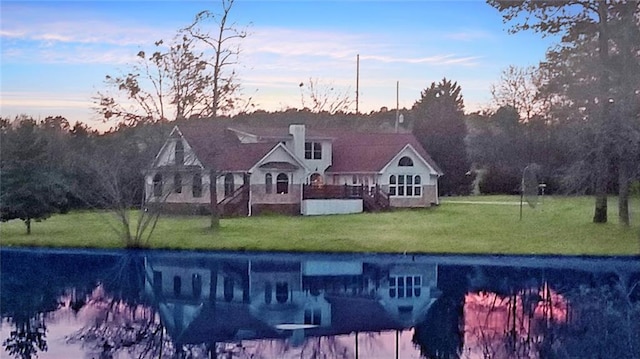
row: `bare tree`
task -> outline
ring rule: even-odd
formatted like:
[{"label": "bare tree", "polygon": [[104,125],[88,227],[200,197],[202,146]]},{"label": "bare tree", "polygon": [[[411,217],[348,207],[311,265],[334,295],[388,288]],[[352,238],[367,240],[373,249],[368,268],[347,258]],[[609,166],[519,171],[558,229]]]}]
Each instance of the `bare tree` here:
[{"label": "bare tree", "polygon": [[491,93],[493,98],[493,102],[499,107],[510,106],[516,109],[524,122],[529,122],[533,116],[544,114],[544,101],[538,98],[538,88],[536,84],[538,81],[539,73],[534,66],[524,67],[524,68],[511,65],[502,71],[499,82],[491,86]]},{"label": "bare tree", "polygon": [[131,126],[141,122],[153,122],[187,118],[207,114],[207,90],[210,85],[211,77],[206,71],[206,63],[202,53],[194,52],[194,39],[180,31],[167,46],[162,39],[154,43],[154,50],[150,55],[142,50],[137,53],[137,63],[131,66],[127,73],[116,76],[107,75],[105,78],[106,90],[98,92],[94,98],[95,110],[105,121],[117,119],[120,124]]},{"label": "bare tree", "polygon": [[346,89],[339,89],[332,83],[324,83],[318,79],[310,78],[307,83],[301,82],[299,86],[301,91],[301,103],[303,108],[307,108],[313,112],[319,113],[326,112],[333,114],[337,112],[348,112],[354,101],[350,96],[351,90],[348,86]]},{"label": "bare tree", "polygon": [[[250,99],[243,102],[240,96],[240,88],[234,68],[238,63],[240,48],[238,41],[248,36],[245,30],[240,30],[228,19],[234,0],[222,0],[222,15],[216,15],[207,9],[197,14],[192,24],[178,31],[174,38],[168,43],[161,39],[155,42],[152,52],[142,50],[137,53],[137,62],[122,74],[116,76],[108,75],[105,78],[106,89],[98,92],[94,99],[94,109],[104,121],[116,119],[120,123],[131,126],[141,122],[154,122],[195,117],[215,117],[221,114],[227,114],[239,108],[245,110],[250,104]],[[216,22],[215,33],[206,30],[208,20]],[[206,45],[203,51],[195,50],[200,48],[200,44]]]},{"label": "bare tree", "polygon": [[[241,50],[239,41],[247,37],[247,30],[239,28],[230,20],[229,16],[235,0],[221,0],[222,13],[218,14],[206,10],[197,14],[192,24],[182,30],[207,46],[210,51],[206,61],[206,66],[212,74],[210,80],[212,87],[208,93],[207,116],[215,118],[223,113],[228,113],[238,108],[241,101],[239,94],[240,86],[237,80],[237,74],[234,68],[238,64],[238,60]],[[215,22],[214,32],[206,29],[206,22]]]}]

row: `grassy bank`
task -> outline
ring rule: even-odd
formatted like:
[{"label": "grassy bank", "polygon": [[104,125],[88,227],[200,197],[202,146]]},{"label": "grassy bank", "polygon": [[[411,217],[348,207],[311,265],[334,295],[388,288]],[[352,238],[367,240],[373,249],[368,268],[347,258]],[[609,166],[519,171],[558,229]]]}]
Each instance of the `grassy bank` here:
[{"label": "grassy bank", "polygon": [[[632,201],[632,229],[618,226],[616,200],[609,201],[609,224],[592,224],[593,200],[587,197],[548,197],[535,209],[524,207],[523,220],[519,220],[519,197],[494,196],[445,198],[440,206],[432,209],[400,210],[387,213],[304,217],[265,216],[222,220],[220,231],[214,232],[208,230],[208,217],[162,217],[149,244],[153,248],[302,251],[423,252],[438,253],[564,254],[569,255],[640,255],[640,238],[638,226],[640,207],[637,200]],[[124,246],[110,226],[117,223],[108,213],[90,212],[79,212],[63,215],[57,215],[45,221],[33,224],[31,236],[27,236],[22,221],[3,222],[0,230],[2,246],[35,246],[116,248]]]}]

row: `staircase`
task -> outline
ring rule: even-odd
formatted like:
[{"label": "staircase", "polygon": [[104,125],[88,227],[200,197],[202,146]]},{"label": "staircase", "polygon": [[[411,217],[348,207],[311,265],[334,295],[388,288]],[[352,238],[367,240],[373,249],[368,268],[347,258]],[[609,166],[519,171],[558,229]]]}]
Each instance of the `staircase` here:
[{"label": "staircase", "polygon": [[371,191],[363,190],[362,193],[363,204],[364,210],[370,212],[374,212],[385,211],[390,209],[390,202],[388,194],[381,190],[379,186],[375,186],[377,187],[371,189]]},{"label": "staircase", "polygon": [[218,203],[218,210],[222,218],[237,217],[243,216],[247,216],[249,212],[248,206],[249,204],[249,186],[245,184],[236,189],[232,194],[226,197]]}]

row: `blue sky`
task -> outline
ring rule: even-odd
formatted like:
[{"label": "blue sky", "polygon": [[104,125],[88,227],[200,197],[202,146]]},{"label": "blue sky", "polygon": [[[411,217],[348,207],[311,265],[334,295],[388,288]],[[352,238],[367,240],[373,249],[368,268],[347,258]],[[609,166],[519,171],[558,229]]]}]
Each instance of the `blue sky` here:
[{"label": "blue sky", "polygon": [[[239,27],[248,26],[249,36],[243,42],[238,71],[244,94],[253,97],[256,107],[271,111],[301,106],[299,83],[311,78],[355,95],[356,55],[360,54],[360,110],[365,113],[386,106],[394,109],[396,101],[396,81],[400,81],[400,107],[410,107],[419,98],[421,90],[444,77],[459,82],[468,113],[490,105],[490,86],[498,81],[501,71],[510,65],[522,66],[535,65],[544,58],[545,51],[555,40],[530,32],[510,34],[499,13],[483,1],[473,0],[434,1],[428,0],[322,1],[237,0],[230,16]],[[150,49],[155,40],[171,38],[179,28],[189,25],[198,11],[209,9],[217,13],[220,3],[214,0],[154,1],[2,1],[0,5],[1,34],[1,115],[12,117],[22,113],[41,118],[51,115],[63,115],[72,122],[81,121],[93,126],[100,126],[92,109],[91,97],[104,88],[104,75],[114,75],[127,70],[140,49]]]}]

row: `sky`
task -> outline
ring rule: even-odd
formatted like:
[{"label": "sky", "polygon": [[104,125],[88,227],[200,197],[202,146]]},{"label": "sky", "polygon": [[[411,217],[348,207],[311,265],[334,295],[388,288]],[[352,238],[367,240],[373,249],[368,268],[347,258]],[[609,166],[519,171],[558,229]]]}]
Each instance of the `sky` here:
[{"label": "sky", "polygon": [[[461,85],[466,113],[488,108],[491,101],[490,85],[498,83],[501,72],[510,65],[524,67],[538,64],[556,39],[531,32],[510,34],[499,12],[481,0],[377,0],[373,1],[355,0],[236,0],[229,16],[237,28],[246,28],[250,35],[242,41],[237,72],[243,95],[251,97],[255,108],[271,111],[302,107],[300,84],[312,79],[322,85],[349,94],[355,100],[357,59],[359,54],[359,110],[366,113],[384,107],[395,108],[397,87],[400,108],[410,108],[420,97],[421,91],[445,77]],[[62,115],[72,123],[79,121],[97,128],[103,126],[93,109],[92,98],[105,89],[104,76],[126,73],[135,62],[138,51],[152,49],[154,41],[171,39],[179,29],[189,25],[197,13],[203,10],[220,11],[220,3],[215,0],[142,0],[10,1],[0,0],[1,61],[0,66],[0,116],[12,118],[20,114],[41,118]]]}]

